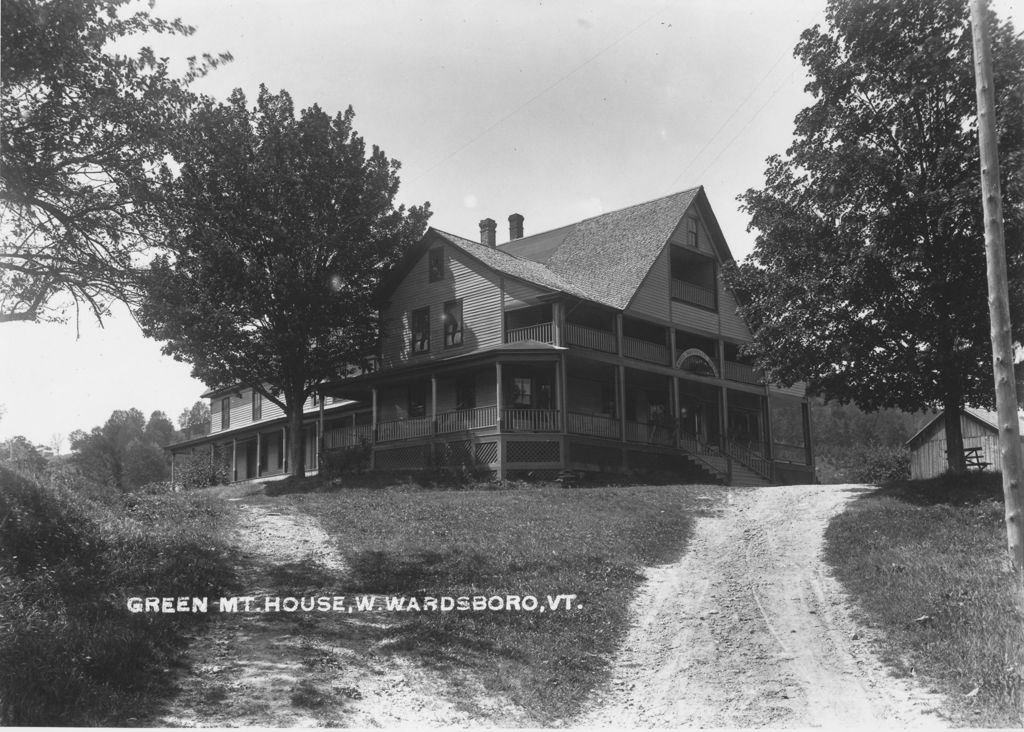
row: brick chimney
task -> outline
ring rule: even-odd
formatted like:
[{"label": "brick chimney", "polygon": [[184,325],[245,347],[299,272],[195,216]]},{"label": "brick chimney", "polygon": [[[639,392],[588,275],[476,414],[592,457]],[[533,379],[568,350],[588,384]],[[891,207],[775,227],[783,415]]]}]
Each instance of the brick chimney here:
[{"label": "brick chimney", "polygon": [[508,217],[509,223],[509,239],[512,241],[523,237],[523,228],[524,218],[521,214],[513,213]]},{"label": "brick chimney", "polygon": [[487,218],[480,221],[480,225],[481,243],[486,246],[495,247],[496,245],[496,223],[493,219]]}]

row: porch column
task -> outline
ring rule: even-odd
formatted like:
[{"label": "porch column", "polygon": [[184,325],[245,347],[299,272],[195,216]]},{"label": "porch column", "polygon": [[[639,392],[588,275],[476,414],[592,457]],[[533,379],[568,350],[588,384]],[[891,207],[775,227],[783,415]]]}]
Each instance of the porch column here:
[{"label": "porch column", "polygon": [[316,467],[318,471],[321,463],[321,457],[324,447],[324,396],[322,392],[319,393],[319,404],[317,428],[316,461]]},{"label": "porch column", "polygon": [[237,481],[237,438],[232,438],[232,482]]},{"label": "porch column", "polygon": [[555,301],[552,305],[552,317],[553,339],[553,344],[557,346],[563,346],[563,326],[564,314],[563,303]]},{"label": "porch column", "polygon": [[496,361],[496,402],[498,435],[497,436],[497,454],[498,472],[497,476],[499,480],[504,480],[506,476],[505,441],[502,434],[503,416],[502,364]]},{"label": "porch column", "polygon": [[806,457],[806,463],[814,472],[814,460],[812,444],[812,431],[809,408],[809,403],[805,400],[802,404],[801,408]]},{"label": "porch column", "polygon": [[676,329],[673,325],[669,330],[670,362],[670,366],[675,366],[677,356],[676,335]]},{"label": "porch column", "polygon": [[371,387],[371,429],[370,442],[371,446],[370,457],[370,469],[375,470],[375,451],[372,446],[376,444],[376,432],[378,416],[378,392],[376,387]]},{"label": "porch column", "polygon": [[728,452],[729,445],[728,443],[729,435],[728,412],[728,395],[727,397],[728,388],[723,386],[722,391],[721,410],[722,408],[722,428],[721,445],[722,449]]},{"label": "porch column", "polygon": [[[620,364],[617,367],[617,378],[618,406],[620,426],[620,438],[622,442],[626,442],[626,405],[625,382],[625,367]],[[621,336],[620,334],[619,344],[621,348]],[[621,325],[621,315],[619,324]]]},{"label": "porch column", "polygon": [[431,434],[437,434],[437,379],[436,375],[431,375],[431,409],[430,413],[431,425]]},{"label": "porch column", "polygon": [[764,403],[765,407],[765,448],[766,452],[765,457],[770,460],[774,460],[774,429],[772,421],[772,417],[770,391],[766,383],[765,388]]},{"label": "porch column", "polygon": [[623,317],[621,313],[617,313],[615,321],[616,339],[616,352],[619,356],[623,356]]},{"label": "porch column", "polygon": [[567,402],[565,386],[566,376],[566,366],[564,353],[559,355],[559,359],[555,364],[554,401],[559,414],[558,421],[558,427],[560,432],[565,433],[567,421]]},{"label": "porch column", "polygon": [[282,449],[282,469],[283,473],[287,474],[289,469],[288,460],[289,455],[288,444],[288,431],[286,426],[282,426],[282,437],[281,441]]},{"label": "porch column", "polygon": [[[673,412],[673,423],[675,426],[675,433],[674,440],[676,448],[680,448],[680,439],[682,431],[682,426],[679,419],[680,411],[680,401],[678,377],[674,376],[671,379],[671,393],[672,391],[671,401]],[[673,336],[673,354],[675,351]]]},{"label": "porch column", "polygon": [[261,433],[257,432],[256,437],[256,476],[258,479],[261,475]]}]

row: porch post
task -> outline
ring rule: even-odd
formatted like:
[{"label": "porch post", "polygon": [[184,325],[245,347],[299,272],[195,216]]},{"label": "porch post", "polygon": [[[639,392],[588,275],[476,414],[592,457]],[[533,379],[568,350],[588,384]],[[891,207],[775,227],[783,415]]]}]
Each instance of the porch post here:
[{"label": "porch post", "polygon": [[774,429],[771,408],[770,389],[766,383],[765,388],[764,404],[765,408],[765,457],[772,461],[774,460]]},{"label": "porch post", "polygon": [[564,316],[563,303],[555,301],[552,305],[552,312],[553,344],[556,346],[563,346],[563,324]]},{"label": "porch post", "polygon": [[[678,377],[672,375],[671,382],[673,417],[673,423],[675,426],[675,435],[674,439],[676,449],[680,448],[680,442],[682,427],[679,419],[680,409],[680,401]],[[674,352],[674,343],[673,345],[673,354]]]},{"label": "porch post", "polygon": [[175,477],[175,453],[171,450],[170,457],[170,481],[173,489]]},{"label": "porch post", "polygon": [[237,481],[237,438],[232,438],[232,482]]},{"label": "porch post", "polygon": [[[621,363],[617,367],[617,378],[618,406],[620,426],[620,441],[626,442],[626,405],[625,382],[625,368]],[[621,347],[621,335],[619,342]]]},{"label": "porch post", "polygon": [[495,361],[494,366],[495,387],[494,396],[494,402],[497,406],[498,416],[498,480],[505,480],[505,438],[501,435],[502,425],[505,421],[503,411],[503,402],[501,390],[501,361]]},{"label": "porch post", "polygon": [[431,434],[437,434],[437,375],[431,375],[431,409],[430,413],[431,423]]},{"label": "porch post", "polygon": [[616,352],[619,356],[623,356],[623,317],[621,313],[617,313],[615,322],[616,334]]},{"label": "porch post", "polygon": [[256,476],[258,479],[261,475],[261,433],[257,431],[256,436]]},{"label": "porch post", "polygon": [[812,431],[809,407],[809,403],[805,398],[801,409],[802,415],[806,457],[806,462],[813,472],[815,467],[814,462],[812,443]]},{"label": "porch post", "polygon": [[674,367],[676,362],[677,355],[676,336],[676,329],[673,325],[670,329],[669,337],[670,353],[670,366]]},{"label": "porch post", "polygon": [[316,465],[318,472],[321,464],[321,458],[324,447],[324,396],[322,392],[319,392],[319,406],[317,428],[317,442]]},{"label": "porch post", "polygon": [[567,402],[565,389],[566,371],[565,357],[564,353],[559,355],[559,359],[555,364],[555,404],[559,414],[558,419],[559,431],[565,434],[567,422]]},{"label": "porch post", "polygon": [[371,430],[370,441],[371,445],[370,460],[370,469],[375,470],[375,451],[373,447],[376,443],[376,432],[378,417],[378,392],[377,387],[371,387]]},{"label": "porch post", "polygon": [[288,462],[289,451],[288,448],[288,431],[287,426],[282,426],[282,456],[281,454],[282,461],[282,470],[284,474],[287,474],[289,469]]}]

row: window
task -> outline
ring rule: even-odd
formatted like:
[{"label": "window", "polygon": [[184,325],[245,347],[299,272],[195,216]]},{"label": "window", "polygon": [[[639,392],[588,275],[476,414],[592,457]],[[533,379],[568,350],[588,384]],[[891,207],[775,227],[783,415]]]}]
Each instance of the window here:
[{"label": "window", "polygon": [[687,217],[687,244],[695,249],[698,248],[698,223],[696,218],[692,217]]},{"label": "window", "polygon": [[476,407],[476,378],[472,375],[456,377],[455,389],[456,409],[461,410],[468,409],[472,409]]},{"label": "window", "polygon": [[512,381],[512,406],[516,408],[531,408],[533,405],[533,382],[532,378],[516,377]]},{"label": "window", "polygon": [[413,310],[411,316],[411,351],[414,353],[420,353],[429,352],[430,348],[430,324],[429,307]]},{"label": "window", "polygon": [[252,421],[258,421],[262,419],[262,394],[254,389],[252,392]]},{"label": "window", "polygon": [[415,382],[409,385],[408,400],[408,418],[421,418],[426,416],[426,412],[427,394],[428,390],[426,382]]},{"label": "window", "polygon": [[444,346],[447,348],[463,345],[463,309],[461,300],[445,302],[444,309]]},{"label": "window", "polygon": [[229,396],[221,399],[221,429],[228,429],[230,426],[231,400]]},{"label": "window", "polygon": [[429,281],[434,282],[439,281],[444,279],[444,252],[443,248],[431,249],[428,256],[429,274]]}]

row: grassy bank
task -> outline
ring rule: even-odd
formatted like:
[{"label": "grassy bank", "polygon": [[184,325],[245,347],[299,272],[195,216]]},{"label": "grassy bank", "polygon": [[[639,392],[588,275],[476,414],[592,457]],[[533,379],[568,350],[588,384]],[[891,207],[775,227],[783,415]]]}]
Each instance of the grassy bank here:
[{"label": "grassy bank", "polygon": [[182,631],[203,616],[128,613],[125,599],[132,596],[198,596],[218,593],[231,584],[230,559],[219,537],[225,517],[221,502],[189,495],[116,495],[97,502],[73,493],[46,489],[16,474],[0,469],[0,700],[0,723],[7,725],[128,725],[147,699],[167,688],[165,669],[172,662]]},{"label": "grassy bank", "polygon": [[885,660],[901,675],[915,674],[927,685],[948,695],[948,710],[960,725],[1012,727],[1024,724],[1024,609],[1007,562],[1000,476],[975,475],[908,482],[877,490],[850,503],[845,512],[833,519],[826,532],[826,556],[865,620],[883,632],[879,648]]},{"label": "grassy bank", "polygon": [[412,654],[427,663],[473,675],[489,690],[523,706],[542,724],[575,713],[586,694],[606,676],[608,657],[622,640],[628,625],[629,604],[642,578],[642,566],[675,560],[684,550],[695,517],[712,507],[721,491],[717,487],[645,487],[620,488],[435,491],[357,490],[278,497],[317,517],[354,569],[346,585],[333,589],[349,594],[369,593],[410,596],[537,596],[543,605],[548,595],[574,594],[577,606],[572,611],[470,611],[393,613],[388,619],[397,624],[387,631],[387,648]]}]

